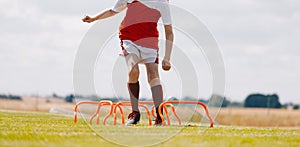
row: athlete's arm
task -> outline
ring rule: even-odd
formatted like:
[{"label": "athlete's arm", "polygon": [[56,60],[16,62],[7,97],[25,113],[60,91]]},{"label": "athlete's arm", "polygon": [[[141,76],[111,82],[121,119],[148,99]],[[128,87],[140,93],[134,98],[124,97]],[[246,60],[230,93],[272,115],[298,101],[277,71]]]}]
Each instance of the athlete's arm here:
[{"label": "athlete's arm", "polygon": [[170,70],[171,67],[170,62],[171,54],[173,46],[174,35],[173,32],[172,25],[164,25],[165,32],[166,42],[165,46],[166,46],[165,50],[165,54],[164,58],[162,62],[162,68],[167,71]]},{"label": "athlete's arm", "polygon": [[94,21],[103,19],[114,16],[115,15],[119,13],[114,11],[110,9],[108,10],[107,10],[94,17],[86,16],[81,20],[84,22],[90,23]]},{"label": "athlete's arm", "polygon": [[118,0],[112,9],[109,9],[101,13],[95,17],[86,16],[81,20],[84,22],[90,23],[94,21],[104,19],[110,17],[111,17],[117,14],[125,9],[126,9],[127,5],[127,0]]}]

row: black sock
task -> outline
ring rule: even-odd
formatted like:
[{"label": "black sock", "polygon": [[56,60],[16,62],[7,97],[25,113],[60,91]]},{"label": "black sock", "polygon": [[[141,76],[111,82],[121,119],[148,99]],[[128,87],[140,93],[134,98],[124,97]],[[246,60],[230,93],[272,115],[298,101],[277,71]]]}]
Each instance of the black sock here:
[{"label": "black sock", "polygon": [[132,110],[138,112],[139,112],[138,103],[139,95],[140,85],[139,87],[139,82],[135,83],[128,83],[127,85],[130,96],[131,106],[132,104]]}]

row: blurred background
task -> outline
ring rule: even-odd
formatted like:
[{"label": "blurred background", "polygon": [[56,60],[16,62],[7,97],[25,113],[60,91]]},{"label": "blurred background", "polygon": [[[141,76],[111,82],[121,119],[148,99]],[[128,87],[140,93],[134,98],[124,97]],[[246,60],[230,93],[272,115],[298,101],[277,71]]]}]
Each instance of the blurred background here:
[{"label": "blurred background", "polygon": [[[225,98],[222,109],[217,119],[220,124],[231,125],[278,126],[300,126],[300,120],[284,121],[293,118],[299,118],[299,110],[300,98],[299,94],[300,72],[300,51],[299,47],[300,21],[300,1],[294,0],[279,0],[275,2],[270,0],[246,0],[242,1],[234,0],[220,1],[214,0],[206,1],[202,0],[194,1],[190,0],[180,1],[172,0],[171,4],[186,10],[198,17],[211,31],[218,43],[223,55],[226,72],[226,83]],[[91,0],[87,1],[71,0],[60,1],[56,0],[0,0],[0,7],[0,89],[0,109],[26,110],[33,111],[49,111],[53,108],[65,110],[71,110],[74,104],[74,97],[97,100],[96,94],[74,96],[72,78],[75,55],[82,38],[92,25],[82,23],[81,18],[86,14],[95,15],[108,8],[112,8],[116,0]],[[212,95],[209,90],[203,90],[200,101],[215,101],[224,96]],[[115,99],[114,94],[109,91],[101,96],[105,99]],[[198,98],[184,97],[183,100],[199,100]],[[245,124],[254,118],[262,118],[251,123]],[[249,106],[253,111],[249,113]],[[149,97],[142,95],[146,99]],[[274,125],[274,120],[278,120]]]}]

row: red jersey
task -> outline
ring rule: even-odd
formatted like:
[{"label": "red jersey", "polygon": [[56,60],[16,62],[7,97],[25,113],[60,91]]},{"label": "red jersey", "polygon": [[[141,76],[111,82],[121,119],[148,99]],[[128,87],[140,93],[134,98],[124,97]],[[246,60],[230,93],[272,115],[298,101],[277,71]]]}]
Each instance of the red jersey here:
[{"label": "red jersey", "polygon": [[127,3],[127,10],[126,15],[122,22],[120,26],[119,38],[122,40],[130,40],[136,44],[147,48],[150,48],[158,50],[158,41],[159,33],[157,27],[158,20],[160,19],[161,15],[159,11],[148,7],[142,3],[137,1],[133,1],[132,3]]}]

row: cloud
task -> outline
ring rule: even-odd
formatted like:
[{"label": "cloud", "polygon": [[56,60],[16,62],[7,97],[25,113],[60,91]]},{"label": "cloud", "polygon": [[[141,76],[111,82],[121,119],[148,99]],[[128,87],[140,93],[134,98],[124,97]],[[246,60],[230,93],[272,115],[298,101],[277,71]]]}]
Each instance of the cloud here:
[{"label": "cloud", "polygon": [[[228,1],[200,1],[198,7],[192,7],[191,11],[206,23],[214,35],[223,51],[228,79],[227,80],[227,89],[226,94],[234,99],[243,100],[250,92],[280,93],[281,101],[300,101],[296,99],[298,95],[296,86],[290,86],[300,82],[296,75],[300,75],[299,62],[300,51],[299,48],[299,23],[300,5],[299,1],[293,0],[286,1],[282,0],[274,2],[269,0],[266,1],[252,0],[245,1],[232,0]],[[186,2],[180,2],[182,7],[191,7]]]},{"label": "cloud", "polygon": [[56,91],[66,93],[72,91],[72,66],[76,50],[84,33],[88,28],[81,23],[81,16],[71,15],[67,17],[58,13],[53,14],[44,12],[42,7],[39,7],[39,1],[1,1],[1,19],[3,23],[0,24],[1,30],[0,38],[1,48],[0,46],[1,56],[0,60],[2,69],[1,76],[1,86],[2,92],[30,93],[31,92],[50,93]]},{"label": "cloud", "polygon": [[[242,1],[236,0],[219,1],[215,0],[207,1],[202,0],[198,1],[187,0],[189,1],[171,1],[171,3],[182,8],[186,9],[195,15],[200,19],[208,26],[220,45],[224,56],[227,74],[227,89],[226,94],[234,100],[242,100],[251,92],[279,93],[283,101],[295,101],[300,102],[297,98],[298,85],[300,80],[296,75],[300,75],[299,62],[300,52],[299,48],[300,20],[300,1],[296,0],[279,0],[275,2],[271,0],[246,0]],[[0,3],[0,17],[1,21],[0,28],[0,65],[1,69],[0,78],[1,83],[0,88],[1,92],[31,93],[35,92],[46,94],[53,92],[64,93],[72,92],[72,71],[73,63],[77,48],[85,33],[91,25],[81,23],[80,20],[84,14],[95,14],[107,8],[111,8],[115,1],[108,1],[92,0],[88,1],[76,0],[67,0],[63,1],[55,0],[2,0]]]}]

